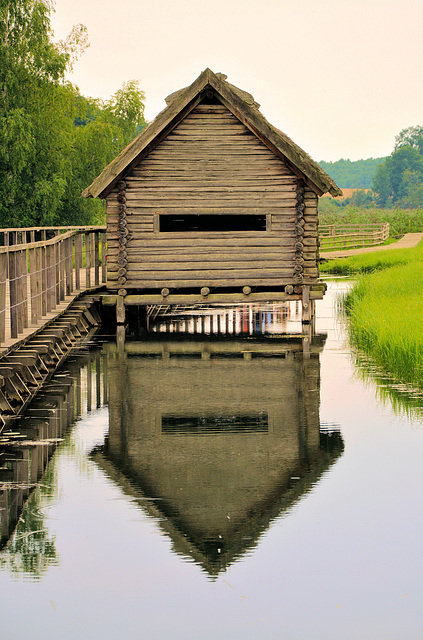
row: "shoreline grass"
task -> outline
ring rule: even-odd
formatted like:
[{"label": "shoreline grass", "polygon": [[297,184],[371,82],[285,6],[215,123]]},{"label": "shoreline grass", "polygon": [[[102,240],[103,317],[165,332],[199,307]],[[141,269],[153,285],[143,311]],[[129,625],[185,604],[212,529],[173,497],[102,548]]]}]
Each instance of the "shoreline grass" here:
[{"label": "shoreline grass", "polygon": [[423,388],[423,241],[414,248],[366,254],[332,262],[342,262],[341,267],[333,265],[331,273],[354,274],[358,275],[358,280],[344,300],[344,307],[349,319],[349,331],[351,344],[371,356],[375,363],[398,380]]}]

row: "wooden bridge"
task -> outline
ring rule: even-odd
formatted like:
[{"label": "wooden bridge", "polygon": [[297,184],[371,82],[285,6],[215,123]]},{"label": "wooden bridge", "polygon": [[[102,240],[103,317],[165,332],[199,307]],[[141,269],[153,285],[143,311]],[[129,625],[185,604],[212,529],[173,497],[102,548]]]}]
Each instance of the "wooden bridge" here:
[{"label": "wooden bridge", "polygon": [[43,384],[75,345],[88,336],[100,324],[100,317],[96,308],[99,297],[96,293],[105,283],[106,227],[79,227],[53,228],[0,229],[0,288],[0,428],[23,411]]}]

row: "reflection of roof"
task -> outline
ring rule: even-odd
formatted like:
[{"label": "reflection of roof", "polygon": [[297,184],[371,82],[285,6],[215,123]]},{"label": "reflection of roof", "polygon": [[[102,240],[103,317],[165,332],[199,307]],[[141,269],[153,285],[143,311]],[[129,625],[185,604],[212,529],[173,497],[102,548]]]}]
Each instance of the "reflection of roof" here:
[{"label": "reflection of roof", "polygon": [[277,155],[290,165],[293,171],[300,174],[314,191],[320,194],[328,192],[335,196],[341,193],[336,184],[314,160],[299,147],[286,135],[268,123],[258,109],[258,105],[251,95],[226,82],[226,75],[213,73],[210,69],[206,69],[190,86],[174,93],[167,98],[167,107],[114,159],[82,194],[86,197],[106,197],[120,178],[124,176],[134,164],[147,155],[200,101],[207,91],[211,91],[218,100],[223,104],[267,146]]},{"label": "reflection of roof", "polygon": [[212,535],[199,536],[197,531],[193,531],[184,519],[184,514],[179,512],[161,496],[157,496],[150,486],[147,479],[131,477],[130,470],[121,465],[119,461],[110,460],[102,448],[95,449],[92,454],[92,458],[109,477],[149,515],[155,519],[165,534],[171,538],[175,552],[180,555],[191,558],[202,567],[211,576],[216,576],[256,545],[273,520],[287,512],[294,504],[310,491],[320,478],[343,452],[343,441],[339,431],[328,434],[321,434],[321,443],[319,451],[313,460],[290,471],[288,483],[284,478],[280,484],[276,479],[272,490],[259,498],[251,507],[247,519],[231,523],[224,536]]}]

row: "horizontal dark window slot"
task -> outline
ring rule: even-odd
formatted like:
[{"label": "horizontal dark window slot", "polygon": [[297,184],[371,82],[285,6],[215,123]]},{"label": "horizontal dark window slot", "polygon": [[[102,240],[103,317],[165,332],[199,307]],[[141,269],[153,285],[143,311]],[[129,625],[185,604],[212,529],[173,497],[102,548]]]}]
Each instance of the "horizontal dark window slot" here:
[{"label": "horizontal dark window slot", "polygon": [[264,413],[256,415],[229,415],[207,416],[162,416],[162,432],[169,434],[182,434],[239,433],[246,432],[263,433],[268,432],[268,415]]},{"label": "horizontal dark window slot", "polygon": [[184,215],[176,215],[159,215],[159,224],[160,232],[205,232],[228,231],[266,231],[266,215],[213,215],[209,214],[197,215],[188,214]]}]

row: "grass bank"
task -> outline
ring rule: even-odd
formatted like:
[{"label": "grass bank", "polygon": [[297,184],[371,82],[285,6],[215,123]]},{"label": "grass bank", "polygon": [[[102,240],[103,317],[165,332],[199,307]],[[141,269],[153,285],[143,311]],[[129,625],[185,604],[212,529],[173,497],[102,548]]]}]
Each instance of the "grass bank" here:
[{"label": "grass bank", "polygon": [[349,318],[350,343],[371,356],[375,363],[399,380],[423,388],[423,242],[411,249],[394,250],[365,254],[342,260],[343,273],[358,273],[358,281],[345,299],[345,308]]}]

